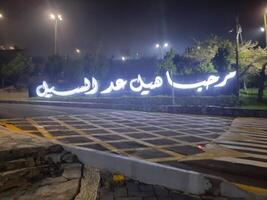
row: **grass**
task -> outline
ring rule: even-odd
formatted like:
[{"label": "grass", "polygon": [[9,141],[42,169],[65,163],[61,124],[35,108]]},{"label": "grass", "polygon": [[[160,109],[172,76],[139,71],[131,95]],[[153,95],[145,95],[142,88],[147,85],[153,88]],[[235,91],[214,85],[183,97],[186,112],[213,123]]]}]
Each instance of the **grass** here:
[{"label": "grass", "polygon": [[259,103],[258,101],[257,103],[257,99],[258,89],[256,88],[248,88],[247,90],[241,89],[240,92],[240,100],[239,98],[240,105],[242,108],[253,109],[267,110],[267,89],[265,89],[263,98],[263,102]]}]

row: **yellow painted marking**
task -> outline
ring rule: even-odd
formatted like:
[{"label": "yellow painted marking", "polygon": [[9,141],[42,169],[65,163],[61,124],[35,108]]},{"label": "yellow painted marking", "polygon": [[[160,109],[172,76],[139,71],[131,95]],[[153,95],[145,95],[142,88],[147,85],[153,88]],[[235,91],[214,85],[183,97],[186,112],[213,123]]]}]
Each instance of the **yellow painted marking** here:
[{"label": "yellow painted marking", "polygon": [[9,129],[15,132],[18,132],[23,131],[23,130],[19,128],[12,124],[8,123],[4,123],[4,126]]},{"label": "yellow painted marking", "polygon": [[235,185],[244,190],[249,192],[258,194],[267,196],[267,190],[266,188],[262,188],[254,186],[241,184],[237,183],[234,183]]},{"label": "yellow painted marking", "polygon": [[[172,156],[173,158],[174,156],[176,160],[179,160],[185,157],[184,155],[171,151],[168,150],[161,147],[156,146],[152,144],[148,143],[144,140],[140,140],[130,136],[130,134],[128,135],[124,134],[120,134],[115,131],[112,131],[112,134],[115,135],[125,138],[126,140],[133,141],[137,143],[142,144],[146,146],[152,147],[152,149],[156,149],[157,150],[165,153]],[[91,125],[88,121],[82,119],[74,116],[70,116],[73,118],[84,123]],[[123,153],[129,155],[127,156],[132,156],[125,152],[125,149],[120,149]],[[152,135],[153,135],[153,133],[149,133]],[[123,141],[125,140],[120,140]],[[96,124],[95,126],[97,126]],[[117,142],[119,142],[118,140]],[[136,157],[138,157],[137,155]]]},{"label": "yellow painted marking", "polygon": [[20,134],[24,134],[26,135],[33,136],[33,134],[31,134],[21,129],[10,123],[2,121],[1,123],[0,121],[0,125],[4,126],[5,127],[13,132]]},{"label": "yellow painted marking", "polygon": [[[178,157],[161,157],[163,158],[159,158],[145,159],[148,161],[153,162],[157,162],[155,163],[160,162],[175,161],[177,161],[182,160],[177,158]],[[185,155],[180,154],[183,156]]]},{"label": "yellow painted marking", "polygon": [[40,125],[30,118],[26,118],[26,120],[36,128],[45,138],[51,140],[55,139],[50,133],[41,126]]},{"label": "yellow painted marking", "polygon": [[56,122],[57,122],[63,126],[64,126],[73,131],[79,134],[80,135],[81,135],[90,139],[98,144],[99,144],[108,149],[111,151],[115,152],[119,152],[124,155],[126,155],[118,149],[113,147],[113,146],[101,140],[90,135],[85,133],[85,132],[74,127],[62,121],[61,121],[54,117],[48,117],[51,119]]}]

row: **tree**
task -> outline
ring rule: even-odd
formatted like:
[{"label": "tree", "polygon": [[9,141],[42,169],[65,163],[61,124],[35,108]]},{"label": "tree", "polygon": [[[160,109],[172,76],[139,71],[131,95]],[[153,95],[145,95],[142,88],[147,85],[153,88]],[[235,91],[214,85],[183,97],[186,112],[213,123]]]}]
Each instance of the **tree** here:
[{"label": "tree", "polygon": [[1,80],[9,80],[9,83],[14,84],[18,83],[17,82],[20,78],[24,80],[25,80],[25,86],[27,83],[26,84],[27,77],[29,77],[30,76],[32,72],[34,67],[33,66],[31,59],[19,53],[16,57],[7,64],[2,67],[1,72],[1,76],[4,78]]},{"label": "tree", "polygon": [[173,61],[176,66],[176,73],[180,75],[186,75],[190,74],[197,73],[201,72],[201,70],[199,70],[199,61],[193,58],[188,57],[183,55],[176,54],[173,60]]},{"label": "tree", "polygon": [[64,70],[63,68],[64,74],[64,78],[67,82],[72,83],[83,83],[84,73],[84,67],[81,59],[68,59],[67,63],[64,66]]},{"label": "tree", "polygon": [[46,61],[44,72],[49,79],[53,82],[58,80],[62,75],[65,63],[65,62],[64,58],[58,55],[51,55],[53,56],[49,56],[47,62]]},{"label": "tree", "polygon": [[[198,71],[201,72],[214,72],[215,68],[212,62],[212,60],[215,56],[217,53],[219,48],[226,49],[229,51],[229,56],[232,56],[234,50],[234,46],[232,42],[230,40],[226,40],[217,36],[212,36],[212,37],[206,40],[202,41],[195,41],[194,45],[190,48],[185,51],[184,56],[191,58],[197,61],[198,61]],[[231,58],[226,58],[229,59]]]},{"label": "tree", "polygon": [[107,58],[100,54],[96,53],[92,54],[88,54],[83,58],[83,62],[84,70],[86,76],[93,76],[99,79],[103,79],[106,78],[106,77],[108,70],[107,66],[108,62]]},{"label": "tree", "polygon": [[176,50],[172,49],[171,50],[167,52],[163,59],[163,61],[162,59],[158,66],[158,73],[161,74],[166,72],[164,71],[169,71],[173,73],[171,74],[176,74],[176,66],[174,62],[174,58],[176,54],[175,55],[175,51]]},{"label": "tree", "polygon": [[231,53],[229,49],[230,48],[223,48],[219,47],[216,54],[215,55],[212,59],[211,62],[218,73],[221,74],[225,73],[229,71],[230,71],[231,66],[230,53]]},{"label": "tree", "polygon": [[263,48],[259,47],[257,43],[254,43],[250,41],[248,41],[243,44],[240,48],[240,66],[242,70],[240,74],[240,78],[244,78],[248,74],[257,74],[259,75],[258,86],[258,97],[257,99],[260,103],[263,99],[263,93],[265,86],[266,75],[267,55],[267,48]]}]

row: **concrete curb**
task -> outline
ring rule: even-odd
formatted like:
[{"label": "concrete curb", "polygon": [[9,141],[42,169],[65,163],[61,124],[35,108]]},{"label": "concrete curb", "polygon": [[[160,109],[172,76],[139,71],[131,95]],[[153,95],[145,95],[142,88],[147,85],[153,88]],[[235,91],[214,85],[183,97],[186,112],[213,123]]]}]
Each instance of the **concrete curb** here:
[{"label": "concrete curb", "polygon": [[158,185],[183,192],[188,194],[199,195],[204,195],[220,197],[235,198],[247,199],[248,200],[254,199],[261,200],[266,199],[266,197],[255,195],[242,190],[233,184],[221,178],[200,173],[157,164],[133,158],[125,157],[105,152],[97,151],[97,150],[75,147],[68,145],[63,145],[64,149],[71,152],[76,155],[77,155],[80,161],[87,165],[112,172],[120,172],[126,176],[148,184]]},{"label": "concrete curb", "polygon": [[74,107],[85,108],[93,108],[112,109],[129,110],[146,111],[155,112],[178,113],[190,114],[209,115],[225,116],[238,117],[262,117],[267,118],[267,110],[248,109],[233,107],[206,106],[184,106],[174,105],[176,106],[168,105],[163,105],[147,106],[137,105],[115,104],[100,103],[80,102],[54,101],[50,101],[28,100],[0,100],[0,103],[19,104],[41,105],[56,106]]}]

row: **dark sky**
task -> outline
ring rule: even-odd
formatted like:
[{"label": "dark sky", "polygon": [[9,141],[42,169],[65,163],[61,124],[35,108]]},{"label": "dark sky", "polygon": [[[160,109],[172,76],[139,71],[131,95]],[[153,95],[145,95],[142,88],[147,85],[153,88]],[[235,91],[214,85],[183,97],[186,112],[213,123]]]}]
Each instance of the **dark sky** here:
[{"label": "dark sky", "polygon": [[125,54],[138,52],[145,55],[151,55],[155,54],[155,50],[154,46],[156,42],[167,41],[179,52],[181,52],[196,39],[204,39],[212,34],[216,34],[225,37],[235,37],[227,32],[234,26],[234,19],[237,12],[239,13],[244,39],[263,40],[263,34],[258,31],[263,22],[263,11],[267,4],[267,0],[151,0],[0,0],[0,10],[5,15],[4,19],[0,21],[0,41],[4,44],[16,44],[21,47],[26,48],[30,55],[47,55],[53,53],[53,23],[49,18],[49,12],[60,12],[63,17],[63,21],[59,26],[59,45],[61,54],[73,53],[75,48],[79,48],[83,51],[94,51],[97,49],[110,56],[111,55],[119,56]]}]

